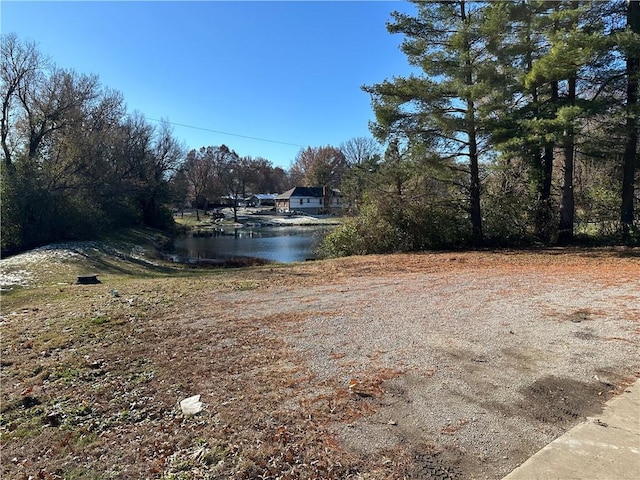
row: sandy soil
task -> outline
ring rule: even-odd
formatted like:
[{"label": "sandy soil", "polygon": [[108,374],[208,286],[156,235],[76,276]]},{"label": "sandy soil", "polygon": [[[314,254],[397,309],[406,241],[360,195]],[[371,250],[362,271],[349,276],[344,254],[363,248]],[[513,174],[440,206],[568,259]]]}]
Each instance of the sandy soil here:
[{"label": "sandy soil", "polygon": [[[105,478],[367,478],[500,479],[536,451],[586,417],[599,414],[605,401],[640,377],[640,258],[634,250],[588,251],[551,250],[542,252],[460,253],[376,256],[183,276],[179,278],[121,279],[104,275],[102,285],[61,287],[3,314],[2,391],[2,472],[12,478],[42,472],[58,479],[73,471]],[[186,419],[176,406],[177,400],[200,393],[206,410]],[[42,339],[42,324],[50,331],[74,330],[62,339]],[[71,432],[66,444],[51,442],[61,430]],[[15,434],[29,421],[34,434]],[[95,319],[80,334],[79,319]],[[60,373],[60,364],[75,368],[75,375]]]}]

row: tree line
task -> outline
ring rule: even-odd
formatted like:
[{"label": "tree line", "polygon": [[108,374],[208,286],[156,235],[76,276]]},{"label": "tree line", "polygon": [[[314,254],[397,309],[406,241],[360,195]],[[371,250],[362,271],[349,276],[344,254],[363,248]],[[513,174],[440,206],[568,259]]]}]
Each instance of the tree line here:
[{"label": "tree line", "polygon": [[640,5],[639,1],[515,1],[415,1],[415,15],[394,12],[386,27],[390,33],[403,35],[401,49],[417,73],[362,87],[370,94],[376,120],[370,125],[374,136],[388,147],[380,161],[370,161],[359,168],[360,215],[330,236],[324,247],[332,254],[365,253],[465,245],[571,242],[584,235],[605,237],[629,243],[639,242],[637,202],[638,122],[638,78],[640,66]]},{"label": "tree line", "polygon": [[196,217],[200,220],[199,208],[206,210],[210,204],[219,205],[222,199],[226,197],[233,210],[234,218],[237,221],[237,210],[239,200],[246,198],[249,193],[270,193],[283,191],[289,184],[289,177],[287,172],[280,167],[274,167],[270,161],[261,157],[254,158],[250,156],[240,157],[236,152],[225,145],[203,147],[189,151],[184,161],[178,169],[172,183],[176,194],[176,205],[182,209],[185,205],[195,207]]},{"label": "tree line", "polygon": [[209,206],[229,205],[233,209],[234,217],[237,221],[237,209],[239,201],[247,198],[249,194],[264,193],[278,194],[296,186],[321,186],[340,189],[348,177],[348,172],[363,159],[375,157],[379,148],[378,143],[371,138],[355,137],[343,143],[338,147],[333,146],[311,147],[302,148],[296,156],[289,170],[275,166],[268,160],[262,157],[240,156],[226,145],[202,147],[190,150],[183,161],[177,168],[170,182],[176,207],[188,206],[194,208],[198,221],[200,217],[200,209],[205,209]]},{"label": "tree line", "polygon": [[302,148],[288,171],[261,157],[240,156],[226,145],[210,146],[189,150],[175,138],[167,121],[152,125],[140,112],[128,113],[122,93],[101,85],[97,77],[58,67],[31,42],[20,40],[14,33],[1,36],[0,89],[2,112],[0,123],[0,142],[2,149],[0,191],[2,201],[1,254],[7,255],[56,241],[91,239],[120,228],[144,225],[164,229],[173,227],[172,209],[194,207],[199,218],[199,208],[230,198],[236,214],[237,200],[251,193],[281,193],[297,185],[324,185],[339,186],[350,159],[354,162],[376,143],[371,139],[355,139],[344,144],[344,149],[330,146]]},{"label": "tree line", "polygon": [[169,181],[183,154],[183,147],[173,136],[169,124],[152,125],[139,113],[127,113],[122,93],[102,86],[96,77],[57,67],[51,60],[39,52],[33,43],[20,41],[14,33],[2,37],[1,83],[2,113],[0,126],[2,153],[1,169],[2,219],[2,253],[7,254],[55,241],[94,238],[101,233],[119,227],[143,224],[160,227],[168,225],[172,220],[166,204],[170,194]]}]

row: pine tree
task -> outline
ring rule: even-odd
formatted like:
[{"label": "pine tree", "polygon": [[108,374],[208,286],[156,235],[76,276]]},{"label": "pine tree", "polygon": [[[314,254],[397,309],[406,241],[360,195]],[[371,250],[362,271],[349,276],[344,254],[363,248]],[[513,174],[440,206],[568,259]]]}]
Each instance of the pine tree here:
[{"label": "pine tree", "polygon": [[485,120],[489,116],[496,97],[495,83],[497,78],[494,59],[487,47],[488,39],[482,30],[485,4],[476,2],[416,2],[417,16],[394,12],[392,21],[387,25],[389,32],[403,34],[405,38],[401,47],[411,65],[422,70],[421,75],[412,75],[407,78],[398,77],[363,89],[371,94],[377,122],[371,127],[374,134],[381,141],[397,140],[410,146],[418,145],[436,154],[442,163],[465,174],[468,208],[471,224],[473,242],[478,243],[483,241],[481,202],[480,162],[486,151],[487,130]]},{"label": "pine tree", "polygon": [[534,65],[550,48],[544,33],[550,28],[549,13],[553,6],[548,2],[523,0],[511,2],[492,2],[487,10],[486,23],[492,26],[493,39],[488,44],[495,57],[502,75],[505,90],[504,103],[497,108],[494,123],[491,129],[491,141],[494,148],[501,153],[508,165],[515,158],[527,164],[532,203],[528,207],[533,213],[534,234],[542,241],[547,242],[551,239],[553,228],[553,214],[552,185],[556,126],[555,117],[558,106],[559,81],[553,80],[544,83],[529,80]]}]

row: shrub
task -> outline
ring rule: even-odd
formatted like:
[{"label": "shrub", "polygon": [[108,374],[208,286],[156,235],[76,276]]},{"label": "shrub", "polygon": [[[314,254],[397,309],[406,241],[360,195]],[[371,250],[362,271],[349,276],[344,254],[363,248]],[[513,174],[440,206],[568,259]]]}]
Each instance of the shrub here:
[{"label": "shrub", "polygon": [[319,257],[337,257],[393,252],[396,235],[393,228],[380,214],[375,204],[367,203],[362,207],[358,216],[350,218],[342,225],[333,230],[324,238],[319,247],[318,252]]},{"label": "shrub", "polygon": [[434,206],[427,203],[414,202],[401,208],[379,199],[367,198],[356,217],[352,218],[326,236],[320,246],[318,253],[320,257],[331,257],[416,251],[454,247],[467,244],[470,236],[465,213],[450,206]]}]

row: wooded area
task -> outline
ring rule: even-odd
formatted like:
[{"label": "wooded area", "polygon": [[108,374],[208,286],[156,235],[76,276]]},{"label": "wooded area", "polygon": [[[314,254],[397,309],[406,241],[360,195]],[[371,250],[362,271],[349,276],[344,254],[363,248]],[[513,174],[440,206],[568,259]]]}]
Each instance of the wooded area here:
[{"label": "wooded area", "polygon": [[577,236],[637,243],[637,204],[638,110],[638,76],[640,52],[640,10],[638,1],[547,1],[475,2],[456,1],[450,2],[415,2],[417,16],[395,12],[387,26],[390,33],[403,35],[402,50],[417,73],[406,78],[398,77],[362,88],[371,95],[376,121],[370,127],[378,140],[389,145],[383,160],[360,170],[361,183],[368,184],[362,196],[360,217],[332,235],[327,246],[330,251],[343,254],[485,244],[562,243],[577,241]]},{"label": "wooded area", "polygon": [[395,77],[362,87],[371,97],[376,119],[370,126],[376,140],[356,137],[338,147],[327,145],[302,149],[288,172],[263,158],[241,157],[225,145],[189,150],[174,138],[169,123],[150,124],[141,113],[127,113],[122,94],[101,85],[96,77],[58,68],[31,44],[11,35],[2,36],[2,254],[8,254],[54,241],[87,238],[118,227],[142,224],[163,228],[172,225],[171,207],[207,205],[213,198],[245,196],[249,193],[277,193],[297,185],[338,187],[354,216],[327,238],[323,249],[327,255],[388,252],[477,245],[563,244],[586,238],[631,244],[640,242],[638,227],[638,78],[640,67],[640,2],[619,0],[602,2],[572,0],[550,1],[521,0],[500,2],[416,2],[416,16],[395,12],[387,26],[390,33],[403,35],[402,49],[416,73],[408,77]]},{"label": "wooded area", "polygon": [[59,68],[35,48],[34,44],[20,41],[15,35],[2,36],[2,106],[1,139],[3,153],[2,168],[2,254],[30,248],[54,241],[93,238],[100,233],[118,227],[143,224],[159,227],[168,226],[173,221],[167,206],[170,193],[169,184],[171,174],[183,157],[183,150],[166,123],[157,127],[152,125],[139,113],[127,114],[122,94],[101,86],[97,77]]}]

